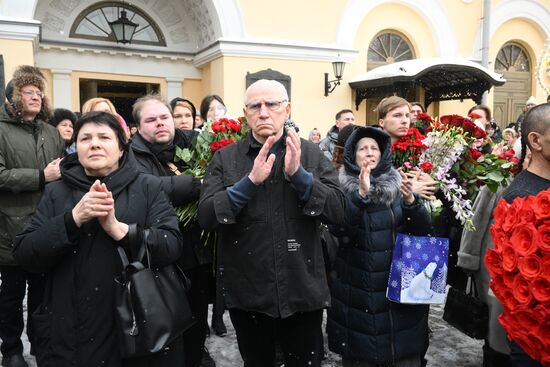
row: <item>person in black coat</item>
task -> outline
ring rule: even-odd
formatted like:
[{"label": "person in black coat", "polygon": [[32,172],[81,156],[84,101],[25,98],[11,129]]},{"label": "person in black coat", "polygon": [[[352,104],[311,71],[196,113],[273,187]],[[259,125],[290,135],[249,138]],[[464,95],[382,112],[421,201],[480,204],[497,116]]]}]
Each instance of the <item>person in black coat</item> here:
[{"label": "person in black coat", "polygon": [[124,132],[113,115],[102,112],[94,112],[83,116],[77,123],[75,130],[77,152],[66,157],[61,164],[62,180],[48,185],[31,223],[15,238],[14,257],[26,270],[47,273],[46,290],[40,312],[34,315],[38,348],[37,360],[40,366],[118,367],[127,366],[183,366],[183,343],[180,337],[161,352],[148,356],[123,360],[120,355],[114,311],[115,279],[123,270],[116,247],[122,246],[128,254],[136,253],[139,245],[128,241],[128,224],[137,224],[139,231],[150,229],[147,245],[151,253],[151,266],[161,267],[174,262],[181,253],[181,238],[175,213],[162,190],[158,178],[139,173],[132,152],[128,151]]},{"label": "person in black coat", "polygon": [[[159,177],[163,184],[164,189],[174,206],[180,206],[198,200],[200,191],[200,180],[190,175],[183,173],[187,167],[183,161],[174,162],[176,146],[181,149],[192,148],[192,140],[199,132],[192,130],[176,129],[171,107],[157,95],[148,95],[138,99],[134,105],[133,112],[134,119],[138,125],[138,133],[134,135],[130,146],[135,155],[140,172],[151,174]],[[180,229],[184,240],[183,251],[178,263],[190,280],[192,285],[188,295],[191,309],[197,321],[184,335],[186,367],[198,367],[204,358],[210,358],[204,346],[208,311],[209,282],[212,273],[213,251],[213,244],[201,238],[202,230],[194,220],[184,226],[180,222]],[[174,99],[175,103],[182,99]]]},{"label": "person in black coat", "polygon": [[327,328],[330,350],[343,356],[343,366],[420,366],[422,357],[428,342],[427,325],[428,306],[393,303],[386,298],[386,292],[396,232],[412,232],[416,235],[426,235],[431,229],[430,216],[419,198],[412,193],[412,182],[392,167],[390,143],[390,136],[382,130],[370,127],[360,127],[351,136],[345,145],[344,165],[340,169],[340,182],[345,191],[347,200],[344,231],[345,235],[341,239],[336,266],[336,277],[331,280],[332,306],[329,310]]},{"label": "person in black coat", "polygon": [[259,367],[272,366],[275,358],[275,344],[280,343],[284,356],[285,366],[320,366],[321,354],[320,338],[323,309],[330,305],[330,300],[319,230],[319,222],[341,223],[344,213],[344,197],[339,187],[336,171],[314,143],[299,138],[293,128],[285,130],[284,123],[291,111],[286,90],[281,83],[271,80],[260,80],[250,85],[245,94],[245,113],[251,132],[239,142],[218,150],[210,164],[204,180],[198,212],[199,223],[206,229],[219,231],[217,275],[232,322],[235,327],[239,349],[247,367]]},{"label": "person in black coat", "polygon": [[162,188],[174,206],[184,205],[197,199],[200,191],[200,180],[196,179],[191,175],[183,174],[183,166],[174,164],[174,158],[176,146],[182,148],[189,148],[196,133],[192,131],[183,131],[179,129],[175,129],[170,106],[157,95],[148,95],[137,100],[133,107],[132,115],[138,126],[138,133],[133,136],[131,146],[137,161],[139,171],[161,177]]}]

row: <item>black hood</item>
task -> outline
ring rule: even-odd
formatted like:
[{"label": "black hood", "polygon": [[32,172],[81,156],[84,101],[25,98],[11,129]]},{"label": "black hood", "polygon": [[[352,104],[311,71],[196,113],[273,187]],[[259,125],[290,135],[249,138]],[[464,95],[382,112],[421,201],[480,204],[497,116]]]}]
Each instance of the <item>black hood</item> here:
[{"label": "black hood", "polygon": [[347,173],[353,175],[358,176],[360,172],[360,167],[357,166],[355,159],[356,146],[360,139],[367,137],[374,139],[378,144],[381,154],[379,163],[371,173],[371,177],[377,177],[387,172],[392,168],[391,149],[391,139],[389,135],[381,129],[372,127],[358,127],[352,134],[346,142],[344,154],[344,165]]},{"label": "black hood", "polygon": [[[139,174],[133,152],[130,150],[125,152],[119,162],[119,168],[106,177],[100,179],[101,182],[106,184],[107,188],[113,193],[113,197],[117,197],[119,193],[125,189]],[[68,186],[77,190],[85,192],[89,190],[95,179],[88,177],[78,159],[77,153],[71,153],[62,160],[60,167],[62,179]]]},{"label": "black hood", "polygon": [[193,128],[194,130],[195,126],[195,119],[197,114],[196,109],[194,105],[190,100],[179,97],[177,97],[173,99],[169,103],[172,109],[172,113],[173,112],[177,102],[181,101],[184,102],[188,103],[190,105],[193,119],[192,129]]}]

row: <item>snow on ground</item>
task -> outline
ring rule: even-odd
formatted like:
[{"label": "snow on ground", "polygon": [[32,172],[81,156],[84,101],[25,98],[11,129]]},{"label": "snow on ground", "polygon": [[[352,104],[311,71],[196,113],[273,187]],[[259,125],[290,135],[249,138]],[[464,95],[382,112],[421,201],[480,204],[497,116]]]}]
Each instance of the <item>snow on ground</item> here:
[{"label": "snow on ground", "polygon": [[[443,310],[443,306],[431,306],[429,322],[433,332],[430,341],[430,347],[426,358],[428,359],[428,367],[482,367],[482,354],[481,349],[484,341],[475,340],[461,333],[442,320]],[[224,312],[224,320],[228,330],[228,334],[222,338],[218,337],[212,332],[211,336],[207,338],[206,345],[217,364],[217,367],[234,367],[243,365],[237,346],[235,332],[231,324],[228,312]],[[341,360],[340,356],[329,351],[327,359],[323,361],[322,367],[332,367],[341,366]],[[328,351],[325,337],[325,350]]]},{"label": "snow on ground", "polygon": [[[482,367],[482,354],[481,350],[483,341],[475,340],[461,333],[442,320],[443,306],[431,306],[429,322],[433,332],[430,341],[430,347],[427,355],[428,367]],[[238,350],[235,333],[229,317],[229,312],[224,312],[224,320],[229,333],[224,337],[218,337],[214,333],[206,340],[206,345],[217,364],[217,367],[229,367],[242,366],[243,363]],[[329,351],[327,359],[322,362],[322,367],[333,367],[340,366],[341,357]],[[30,346],[24,332],[24,356],[30,367],[36,367],[36,363],[33,357],[29,355]],[[325,339],[325,350],[328,350]]]}]

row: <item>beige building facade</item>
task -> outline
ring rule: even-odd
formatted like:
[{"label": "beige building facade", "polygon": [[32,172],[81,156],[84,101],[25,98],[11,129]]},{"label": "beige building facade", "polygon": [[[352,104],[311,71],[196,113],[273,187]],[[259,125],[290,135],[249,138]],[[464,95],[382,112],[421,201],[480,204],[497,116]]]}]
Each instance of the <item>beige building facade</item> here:
[{"label": "beige building facade", "polygon": [[[128,112],[134,99],[145,93],[157,91],[169,99],[180,96],[190,99],[198,107],[203,96],[216,93],[223,98],[232,116],[242,115],[242,97],[249,78],[259,71],[275,71],[285,75],[289,81],[293,118],[301,128],[304,138],[314,126],[325,132],[333,125],[335,112],[344,108],[354,109],[358,123],[376,124],[373,109],[378,99],[363,100],[355,111],[355,92],[347,83],[378,66],[402,60],[441,57],[453,57],[482,62],[483,24],[487,20],[488,69],[503,75],[508,83],[491,89],[486,99],[498,123],[503,127],[516,119],[529,96],[535,96],[538,103],[545,102],[550,89],[550,54],[547,43],[550,36],[550,0],[359,0],[281,0],[274,2],[251,0],[142,0],[124,1],[60,0],[0,0],[0,46],[6,83],[18,64],[31,64],[40,67],[48,78],[50,95],[55,106],[79,111],[86,98],[102,96],[112,99],[125,118],[129,119]],[[139,26],[130,44],[116,43],[108,24],[124,8]],[[430,103],[429,112],[434,115],[454,113],[465,115],[474,102],[466,100]],[[346,61],[342,82],[328,96],[324,96],[324,72],[333,80],[332,60]],[[417,87],[408,98],[423,101],[423,88]]]}]

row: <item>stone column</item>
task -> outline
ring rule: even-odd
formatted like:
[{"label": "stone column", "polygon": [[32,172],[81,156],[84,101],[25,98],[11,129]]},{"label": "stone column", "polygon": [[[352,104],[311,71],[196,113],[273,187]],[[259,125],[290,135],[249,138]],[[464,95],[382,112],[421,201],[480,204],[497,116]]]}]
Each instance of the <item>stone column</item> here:
[{"label": "stone column", "polygon": [[167,78],[167,101],[169,102],[174,98],[178,97],[182,97],[182,84],[184,80],[183,78]]},{"label": "stone column", "polygon": [[51,93],[54,108],[65,108],[71,110],[72,108],[71,81],[70,77],[72,70],[62,69],[52,69],[51,71],[53,75],[53,94]]}]

